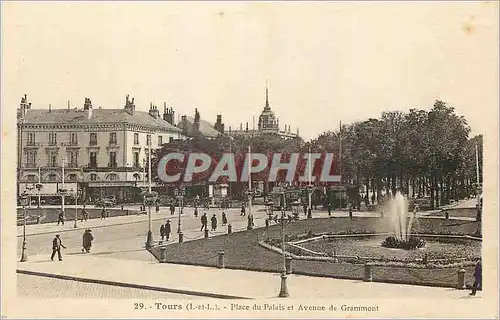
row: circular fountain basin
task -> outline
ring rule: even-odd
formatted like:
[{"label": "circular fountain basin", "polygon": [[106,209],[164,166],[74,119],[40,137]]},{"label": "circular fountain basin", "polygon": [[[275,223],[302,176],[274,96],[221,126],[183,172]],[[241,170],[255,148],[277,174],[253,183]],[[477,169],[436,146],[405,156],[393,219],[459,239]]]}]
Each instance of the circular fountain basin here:
[{"label": "circular fountain basin", "polygon": [[454,236],[417,236],[425,239],[426,245],[422,248],[410,250],[383,247],[381,244],[388,235],[357,235],[339,236],[337,235],[333,237],[327,237],[311,241],[299,243],[301,247],[315,252],[329,254],[335,251],[337,256],[356,256],[376,260],[384,259],[398,261],[417,261],[423,259],[425,255],[430,260],[451,260],[475,259],[481,257],[481,240],[468,237]]}]

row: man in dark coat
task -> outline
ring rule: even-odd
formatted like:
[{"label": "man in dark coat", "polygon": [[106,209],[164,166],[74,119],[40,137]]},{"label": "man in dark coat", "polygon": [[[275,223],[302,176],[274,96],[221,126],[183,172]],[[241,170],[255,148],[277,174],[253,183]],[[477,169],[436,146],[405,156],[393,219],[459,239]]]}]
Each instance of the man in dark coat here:
[{"label": "man in dark coat", "polygon": [[164,232],[167,242],[169,239],[169,238],[171,231],[171,227],[170,220],[167,220],[165,225],[164,226]]},{"label": "man in dark coat", "polygon": [[199,231],[203,231],[203,229],[207,229],[207,221],[208,223],[206,213],[202,213],[204,214],[201,217],[201,225],[202,223],[201,230]]},{"label": "man in dark coat", "polygon": [[222,226],[228,225],[227,224],[228,222],[227,217],[225,212],[222,212]]},{"label": "man in dark coat", "polygon": [[82,252],[90,253],[90,249],[94,238],[92,234],[90,229],[86,229],[83,235],[83,242],[82,246],[83,246]]},{"label": "man in dark coat", "polygon": [[54,260],[54,257],[57,252],[59,261],[62,261],[61,248],[61,247],[65,249],[67,248],[63,245],[59,234],[57,234],[53,240],[51,260]]},{"label": "man in dark coat", "polygon": [[245,216],[246,215],[246,211],[245,206],[243,203],[241,210],[241,214],[239,215]]},{"label": "man in dark coat", "polygon": [[173,200],[170,204],[170,209],[171,215],[174,215],[175,211],[175,203]]},{"label": "man in dark coat", "polygon": [[163,241],[165,237],[165,226],[162,224],[160,227],[160,231],[161,241]]},{"label": "man in dark coat", "polygon": [[211,219],[211,225],[212,231],[215,231],[217,227],[217,219],[215,214],[214,213]]},{"label": "man in dark coat", "polygon": [[332,206],[329,202],[327,205],[328,211],[328,216],[331,216],[332,212]]},{"label": "man in dark coat", "polygon": [[196,205],[195,204],[194,213],[195,217],[198,217],[198,209]]},{"label": "man in dark coat", "polygon": [[303,207],[304,215],[307,215],[307,208],[308,208],[306,204],[304,204]]},{"label": "man in dark coat", "polygon": [[64,213],[61,208],[59,211],[57,226],[58,224],[58,227],[61,222],[62,224],[63,226],[65,221],[64,217]]},{"label": "man in dark coat", "polygon": [[476,294],[477,289],[481,289],[482,287],[482,265],[480,259],[475,266],[474,276],[475,280],[472,288],[472,292],[470,294],[471,296],[475,296]]},{"label": "man in dark coat", "polygon": [[101,220],[106,218],[106,211],[105,207],[103,207],[101,213]]},{"label": "man in dark coat", "polygon": [[84,207],[82,210],[81,222],[85,221],[83,220],[87,221],[88,219],[88,213]]}]

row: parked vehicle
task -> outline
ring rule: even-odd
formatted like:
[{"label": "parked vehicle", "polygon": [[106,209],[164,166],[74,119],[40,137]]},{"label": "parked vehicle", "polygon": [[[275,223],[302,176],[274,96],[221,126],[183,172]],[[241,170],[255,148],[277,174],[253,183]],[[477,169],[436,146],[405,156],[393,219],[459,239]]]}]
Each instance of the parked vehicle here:
[{"label": "parked vehicle", "polygon": [[106,196],[102,199],[100,199],[95,202],[95,206],[98,207],[111,207],[116,205],[116,197],[114,196]]}]

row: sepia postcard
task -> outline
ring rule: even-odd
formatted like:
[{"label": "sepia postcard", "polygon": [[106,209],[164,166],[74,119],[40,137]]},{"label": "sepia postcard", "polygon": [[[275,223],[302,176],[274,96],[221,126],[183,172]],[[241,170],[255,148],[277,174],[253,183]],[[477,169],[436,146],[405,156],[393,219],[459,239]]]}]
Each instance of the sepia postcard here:
[{"label": "sepia postcard", "polygon": [[1,1],[1,122],[1,314],[2,319],[143,318],[311,319],[358,318],[431,318],[498,319],[498,183],[499,1],[290,2],[58,1],[51,2]]}]

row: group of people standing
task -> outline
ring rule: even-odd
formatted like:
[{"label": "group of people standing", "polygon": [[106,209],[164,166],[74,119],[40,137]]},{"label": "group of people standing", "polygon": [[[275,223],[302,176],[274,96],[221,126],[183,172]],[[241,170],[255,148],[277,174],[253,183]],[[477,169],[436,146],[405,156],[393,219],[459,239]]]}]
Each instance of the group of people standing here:
[{"label": "group of people standing", "polygon": [[[208,230],[208,218],[205,212],[200,218],[201,222],[201,227],[200,231],[207,230]],[[218,223],[217,217],[215,213],[211,218],[211,231],[216,231]],[[222,222],[222,226],[224,226],[228,224],[227,216],[225,212],[223,211],[221,216]]]},{"label": "group of people standing", "polygon": [[168,241],[170,237],[171,229],[171,227],[170,220],[167,220],[165,224],[160,226],[160,231],[161,241],[165,241],[164,240]]}]

